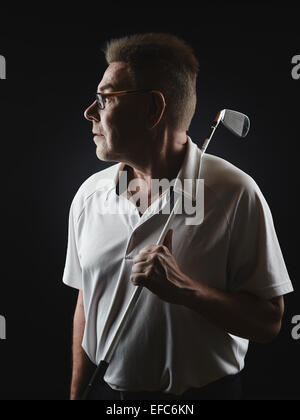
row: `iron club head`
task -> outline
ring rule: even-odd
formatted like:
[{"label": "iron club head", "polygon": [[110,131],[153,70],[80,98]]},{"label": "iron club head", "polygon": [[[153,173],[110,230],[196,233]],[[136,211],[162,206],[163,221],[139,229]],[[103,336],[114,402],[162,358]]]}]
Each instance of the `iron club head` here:
[{"label": "iron club head", "polygon": [[240,137],[244,138],[248,134],[250,127],[250,122],[249,118],[245,114],[235,111],[227,109],[223,109],[225,110],[220,111],[217,117],[218,122],[220,122],[230,131],[237,136]]},{"label": "iron club head", "polygon": [[222,109],[217,115],[211,127],[211,131],[210,135],[204,142],[201,149],[202,153],[206,153],[205,152],[219,124],[221,123],[229,130],[234,134],[240,138],[244,137],[248,134],[250,127],[250,121],[248,117],[244,114],[239,112],[227,109]]}]

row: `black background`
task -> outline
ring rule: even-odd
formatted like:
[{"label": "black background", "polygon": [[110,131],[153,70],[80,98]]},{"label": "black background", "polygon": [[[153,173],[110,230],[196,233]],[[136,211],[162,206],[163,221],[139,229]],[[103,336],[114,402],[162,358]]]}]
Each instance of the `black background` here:
[{"label": "black background", "polygon": [[246,399],[299,399],[299,342],[291,338],[292,317],[300,312],[298,282],[298,223],[299,163],[298,145],[299,137],[299,81],[292,78],[292,57],[300,53],[298,11],[292,4],[279,7],[271,3],[215,3],[209,4],[185,2],[176,6],[156,4],[144,6],[111,4],[107,6],[80,5],[81,9],[55,10],[2,14],[0,30],[0,53],[7,59],[7,80],[0,80],[0,111],[2,211],[2,271],[0,291],[0,313],[7,319],[7,340],[0,341],[0,399],[67,399],[71,373],[71,349],[72,319],[77,292],[61,284],[67,241],[67,220],[70,203],[79,186],[87,177],[109,165],[96,158],[90,123],[84,120],[83,111],[89,105],[106,66],[101,51],[104,41],[110,38],[138,32],[169,32],[182,37],[193,47],[200,62],[197,111],[188,134],[200,145],[208,133],[210,123],[221,108],[237,109],[250,116],[251,130],[246,140],[238,141],[221,128],[207,152],[223,157],[247,172],[256,180],[270,205],[285,261],[296,292],[286,296],[286,309],[282,331],[273,343],[265,345],[252,343],[247,357],[244,378]]}]

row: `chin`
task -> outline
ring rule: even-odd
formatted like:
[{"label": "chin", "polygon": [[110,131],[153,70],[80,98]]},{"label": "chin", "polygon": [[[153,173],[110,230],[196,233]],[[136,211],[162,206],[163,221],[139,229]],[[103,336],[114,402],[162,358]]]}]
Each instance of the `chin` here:
[{"label": "chin", "polygon": [[97,147],[96,154],[99,160],[104,161],[110,162],[114,162],[118,161],[117,155],[114,153],[113,152],[101,147]]}]

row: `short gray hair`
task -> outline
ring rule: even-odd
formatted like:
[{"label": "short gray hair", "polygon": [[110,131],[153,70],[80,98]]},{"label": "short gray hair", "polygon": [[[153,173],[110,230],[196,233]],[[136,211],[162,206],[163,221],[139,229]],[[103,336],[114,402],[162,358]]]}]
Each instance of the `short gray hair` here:
[{"label": "short gray hair", "polygon": [[104,48],[105,57],[108,64],[119,61],[125,62],[129,64],[130,72],[132,77],[133,87],[137,89],[144,88],[148,88],[160,90],[164,94],[167,105],[169,122],[173,128],[187,131],[194,115],[197,101],[196,88],[197,78],[199,70],[199,63],[191,47],[178,37],[170,34],[154,33],[146,33],[132,35],[108,41]]}]

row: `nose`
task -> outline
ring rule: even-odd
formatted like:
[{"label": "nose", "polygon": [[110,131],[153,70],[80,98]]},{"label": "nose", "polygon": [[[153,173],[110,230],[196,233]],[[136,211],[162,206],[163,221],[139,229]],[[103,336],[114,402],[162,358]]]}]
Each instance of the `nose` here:
[{"label": "nose", "polygon": [[100,111],[99,109],[96,101],[95,101],[85,110],[84,115],[85,118],[90,121],[94,121],[99,122],[100,120]]}]

